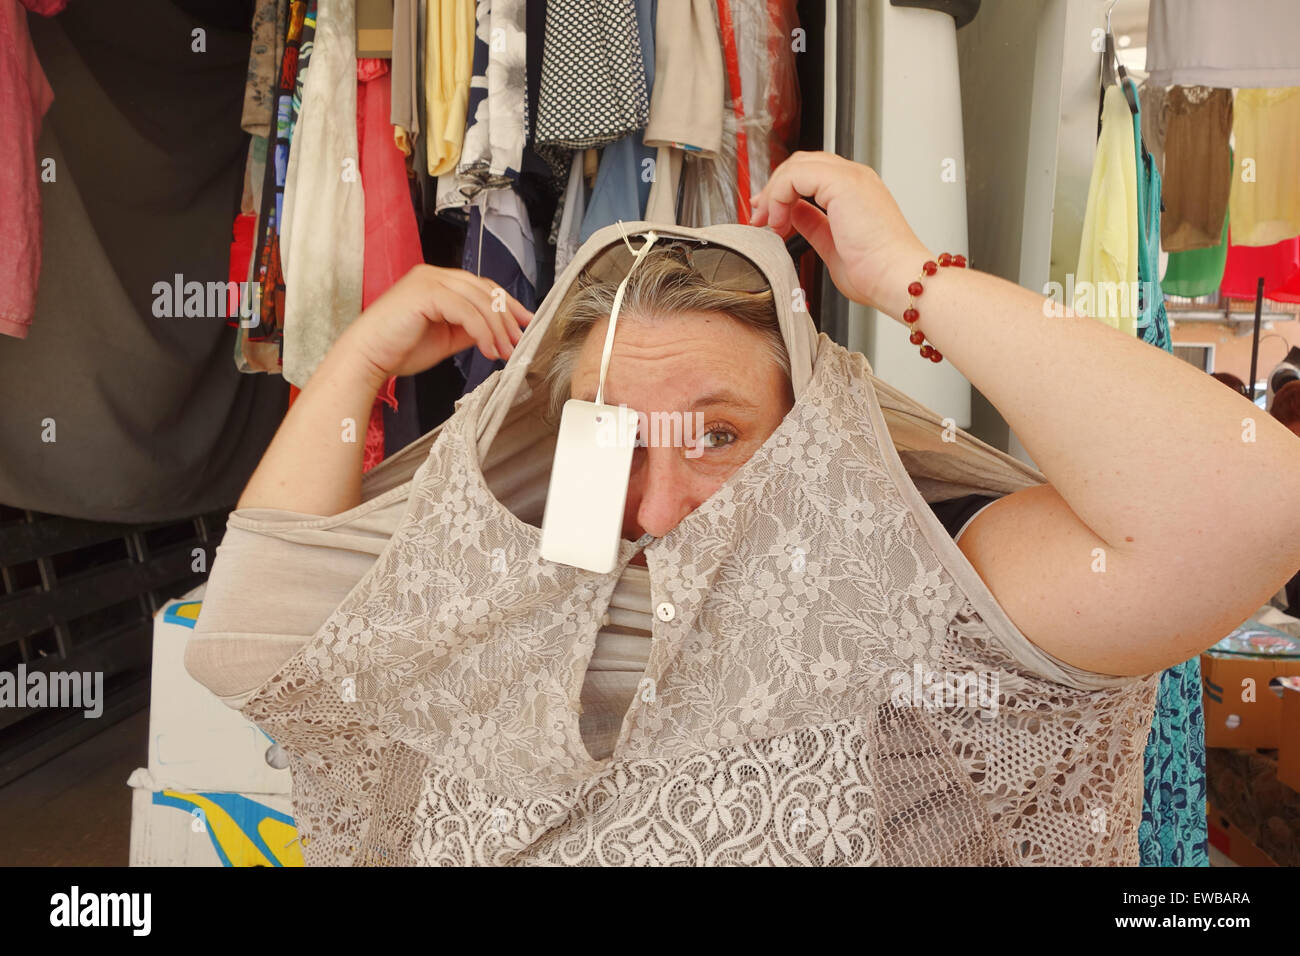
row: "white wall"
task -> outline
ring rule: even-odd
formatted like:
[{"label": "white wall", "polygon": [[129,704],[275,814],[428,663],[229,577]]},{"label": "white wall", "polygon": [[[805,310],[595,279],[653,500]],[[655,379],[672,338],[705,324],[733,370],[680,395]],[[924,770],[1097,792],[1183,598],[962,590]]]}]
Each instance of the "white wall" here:
[{"label": "white wall", "polygon": [[[947,14],[891,6],[887,0],[829,1],[828,16],[839,35],[838,51],[851,63],[828,64],[826,147],[874,167],[888,185],[922,241],[935,250],[966,251],[974,266],[1040,292],[1075,269],[1095,146],[1099,55],[1093,48],[1094,30],[1103,24],[1106,0],[984,0],[975,19],[957,32]],[[830,333],[848,347],[863,351],[879,376],[992,445],[1033,463],[996,410],[949,363],[923,363],[896,322],[857,305],[830,308]],[[957,161],[956,181],[940,175],[948,159]],[[833,119],[842,127],[837,140]]]},{"label": "white wall", "polygon": [[[1093,50],[1093,30],[1104,22],[1105,0],[984,0],[977,17],[957,34],[968,179],[968,213],[972,260],[976,267],[1041,292],[1049,281],[1062,282],[1075,269],[1095,148],[1099,57]],[[971,433],[1027,462],[1031,459],[993,406],[973,389]]]}]

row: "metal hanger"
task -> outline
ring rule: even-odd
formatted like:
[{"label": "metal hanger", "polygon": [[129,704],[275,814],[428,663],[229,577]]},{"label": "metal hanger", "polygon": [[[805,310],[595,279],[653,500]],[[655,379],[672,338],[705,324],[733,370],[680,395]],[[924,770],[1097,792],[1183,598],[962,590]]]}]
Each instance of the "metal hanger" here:
[{"label": "metal hanger", "polygon": [[1126,70],[1117,55],[1117,46],[1111,24],[1111,15],[1113,8],[1118,0],[1111,0],[1105,15],[1105,25],[1104,48],[1101,67],[1101,84],[1103,88],[1118,82],[1129,106],[1131,114],[1138,115],[1139,109],[1133,87]]}]

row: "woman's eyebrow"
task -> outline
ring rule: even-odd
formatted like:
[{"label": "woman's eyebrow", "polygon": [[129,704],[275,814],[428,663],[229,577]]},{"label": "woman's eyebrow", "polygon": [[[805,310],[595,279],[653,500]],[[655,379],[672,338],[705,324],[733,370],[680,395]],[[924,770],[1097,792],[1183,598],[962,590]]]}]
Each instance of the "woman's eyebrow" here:
[{"label": "woman's eyebrow", "polygon": [[[691,409],[729,405],[751,410],[757,409],[759,405],[742,397],[737,393],[727,389],[720,389],[708,393],[696,399],[691,405]],[[575,399],[590,403],[595,401],[595,391],[590,388],[586,388],[574,395]],[[606,402],[613,404],[607,395]]]},{"label": "woman's eyebrow", "polygon": [[721,389],[709,393],[696,399],[692,407],[698,408],[722,405],[731,405],[749,409],[755,409],[759,407],[757,404],[728,389]]}]

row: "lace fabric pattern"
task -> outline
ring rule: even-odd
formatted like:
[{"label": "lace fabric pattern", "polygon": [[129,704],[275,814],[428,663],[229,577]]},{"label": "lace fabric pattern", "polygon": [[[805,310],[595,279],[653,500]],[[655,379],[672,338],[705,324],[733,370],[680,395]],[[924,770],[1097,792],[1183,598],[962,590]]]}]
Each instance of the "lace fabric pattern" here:
[{"label": "lace fabric pattern", "polygon": [[1192,85],[1171,87],[1166,99],[1166,108],[1175,113],[1187,113],[1207,102],[1215,92],[1214,88],[1206,86]]},{"label": "lace fabric pattern", "polygon": [[[708,864],[903,865],[1136,864],[1143,754],[1154,701],[1155,675],[1085,690],[1032,671],[1007,650],[1001,624],[990,624],[921,531],[919,509],[898,488],[874,423],[879,413],[861,358],[823,339],[810,385],[773,435],[712,497],[646,550],[654,599],[673,611],[656,619],[644,690],[632,703],[610,759],[593,761],[579,735],[576,706],[597,630],[620,574],[641,543],[624,542],[618,568],[603,576],[536,559],[540,530],[519,520],[494,498],[479,467],[474,435],[488,386],[465,398],[417,475],[407,513],[384,552],[311,641],[251,698],[243,710],[290,754],[296,820],[308,864],[424,865],[462,864]],[[923,689],[936,673],[985,689],[979,699],[936,696]]]}]

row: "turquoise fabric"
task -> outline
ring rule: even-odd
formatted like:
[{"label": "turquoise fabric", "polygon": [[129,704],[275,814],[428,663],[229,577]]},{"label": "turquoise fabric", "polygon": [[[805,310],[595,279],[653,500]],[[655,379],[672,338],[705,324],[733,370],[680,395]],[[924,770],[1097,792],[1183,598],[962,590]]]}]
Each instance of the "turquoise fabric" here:
[{"label": "turquoise fabric", "polygon": [[[1161,178],[1153,158],[1145,149],[1140,132],[1141,113],[1140,108],[1133,116],[1135,132],[1135,158],[1137,167],[1138,229],[1139,255],[1138,263],[1139,307],[1136,324],[1137,335],[1149,343],[1172,353],[1172,348],[1164,300],[1160,287],[1159,250],[1161,199]],[[1130,79],[1129,83],[1136,101],[1136,87]]]},{"label": "turquoise fabric", "polygon": [[1144,758],[1144,799],[1139,834],[1140,866],[1209,867],[1206,798],[1205,745],[1200,663],[1197,657],[1164,671],[1161,677],[1152,728]]},{"label": "turquoise fabric", "polygon": [[[1141,866],[1208,866],[1204,721],[1199,656],[1167,669],[1161,676],[1151,730],[1144,756],[1144,801],[1138,835]],[[1136,333],[1148,343],[1172,353],[1172,345],[1159,277],[1159,247],[1161,200],[1161,178],[1153,160],[1141,141],[1141,111],[1134,115],[1139,217],[1139,310]]]}]

